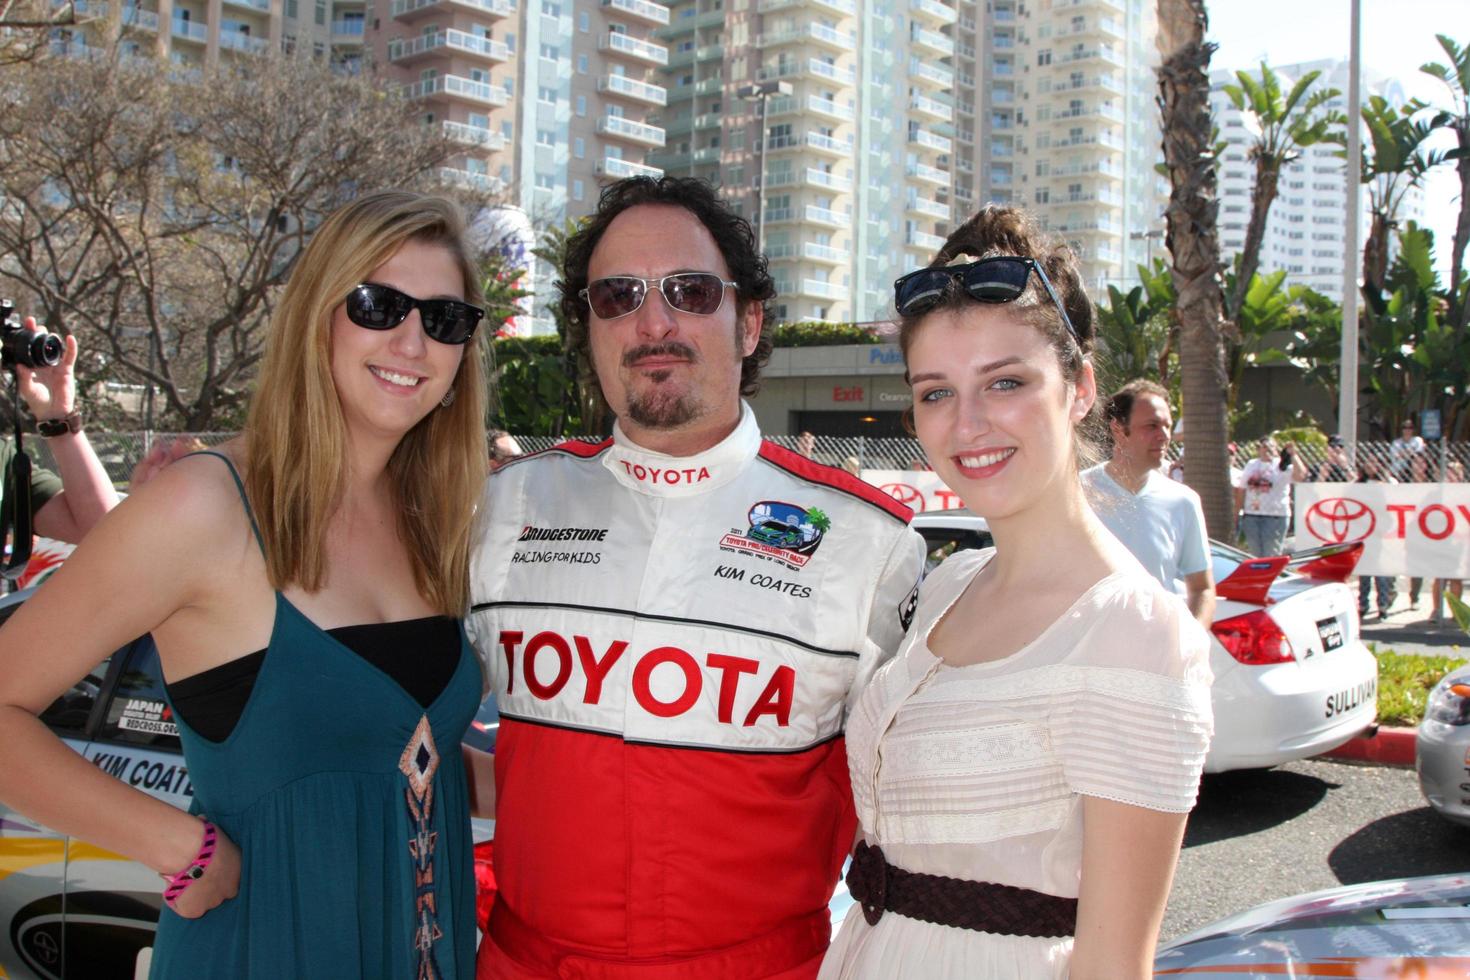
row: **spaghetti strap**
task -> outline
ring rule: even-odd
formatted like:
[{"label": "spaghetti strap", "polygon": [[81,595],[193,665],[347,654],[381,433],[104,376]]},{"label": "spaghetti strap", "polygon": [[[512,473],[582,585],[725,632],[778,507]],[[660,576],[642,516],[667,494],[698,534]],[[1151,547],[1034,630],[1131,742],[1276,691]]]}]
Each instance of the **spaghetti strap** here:
[{"label": "spaghetti strap", "polygon": [[225,463],[236,486],[244,509],[259,547],[264,555],[263,539],[252,510],[243,483],[233,462],[225,454],[212,450],[200,450],[186,455],[183,459],[194,455],[211,455],[219,458]]}]

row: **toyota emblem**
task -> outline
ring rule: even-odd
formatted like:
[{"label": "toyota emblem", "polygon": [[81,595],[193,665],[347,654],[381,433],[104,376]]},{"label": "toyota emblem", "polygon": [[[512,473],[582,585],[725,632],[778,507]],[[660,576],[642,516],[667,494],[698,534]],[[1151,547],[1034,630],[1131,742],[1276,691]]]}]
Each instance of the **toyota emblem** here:
[{"label": "toyota emblem", "polygon": [[1320,541],[1334,544],[1365,539],[1372,534],[1376,526],[1376,518],[1371,508],[1365,503],[1356,499],[1339,497],[1320,500],[1311,505],[1305,516],[1305,525],[1309,532]]}]

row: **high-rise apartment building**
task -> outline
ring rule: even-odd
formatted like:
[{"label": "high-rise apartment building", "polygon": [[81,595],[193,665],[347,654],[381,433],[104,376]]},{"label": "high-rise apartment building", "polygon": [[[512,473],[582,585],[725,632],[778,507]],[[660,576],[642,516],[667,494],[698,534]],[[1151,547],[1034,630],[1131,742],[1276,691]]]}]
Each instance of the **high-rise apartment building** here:
[{"label": "high-rise apartment building", "polygon": [[[961,76],[956,198],[967,208],[988,201],[1016,203],[1033,211],[1045,226],[1069,239],[1081,260],[1085,280],[1092,289],[1134,278],[1134,266],[1145,261],[1159,235],[1169,189],[1153,168],[1162,155],[1159,116],[1155,105],[1156,25],[1153,3],[1142,0],[990,0],[971,15],[963,2],[957,36]],[[975,86],[963,85],[973,75]]]},{"label": "high-rise apartment building", "polygon": [[[346,69],[380,72],[421,103],[424,123],[443,127],[464,149],[444,170],[445,178],[522,208],[539,228],[591,211],[602,183],[634,174],[692,175],[710,180],[757,228],[779,288],[777,312],[784,320],[875,320],[890,315],[892,279],[929,260],[953,226],[985,201],[1022,203],[1077,246],[1090,284],[1125,279],[1153,247],[1166,192],[1153,169],[1160,143],[1154,104],[1152,3],[1147,0],[676,0],[668,4],[647,0],[140,0],[122,10],[124,23],[172,60],[190,63],[306,44]],[[538,268],[532,278],[539,295],[549,295],[554,270]],[[77,0],[102,10],[121,0]]]},{"label": "high-rise apartment building", "polygon": [[[1323,143],[1304,149],[1296,160],[1283,168],[1263,239],[1260,257],[1261,272],[1286,271],[1290,283],[1302,284],[1340,301],[1343,288],[1347,187],[1346,169],[1340,146]],[[1222,255],[1230,262],[1243,247],[1250,216],[1255,167],[1248,154],[1255,138],[1253,121],[1232,104],[1223,86],[1237,84],[1235,73],[1221,70],[1212,73],[1211,109],[1222,138],[1227,144],[1220,166],[1220,234]],[[1286,90],[1307,72],[1321,71],[1316,87],[1337,89],[1340,94],[1329,102],[1327,107],[1346,113],[1349,62],[1324,60],[1274,67]],[[1376,94],[1397,105],[1408,100],[1399,82],[1365,69],[1362,74],[1363,99]],[[1424,221],[1423,191],[1415,187],[1406,194],[1397,220]],[[1370,225],[1369,200],[1366,187],[1361,194],[1359,249]],[[1361,254],[1352,259],[1361,268]]]}]

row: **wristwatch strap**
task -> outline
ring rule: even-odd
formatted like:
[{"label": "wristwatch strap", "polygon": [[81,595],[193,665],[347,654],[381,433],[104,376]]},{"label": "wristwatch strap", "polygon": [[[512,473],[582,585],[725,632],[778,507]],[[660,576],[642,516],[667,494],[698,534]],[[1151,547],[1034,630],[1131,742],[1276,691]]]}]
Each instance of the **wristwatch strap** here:
[{"label": "wristwatch strap", "polygon": [[80,411],[74,411],[62,418],[40,420],[37,424],[37,430],[41,436],[49,438],[69,434],[74,434],[80,431],[82,427],[82,417]]}]

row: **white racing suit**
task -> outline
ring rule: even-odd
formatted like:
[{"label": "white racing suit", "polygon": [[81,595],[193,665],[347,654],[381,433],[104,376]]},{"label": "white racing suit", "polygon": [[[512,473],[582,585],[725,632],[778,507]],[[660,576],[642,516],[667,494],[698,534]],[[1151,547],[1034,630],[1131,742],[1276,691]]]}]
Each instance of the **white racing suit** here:
[{"label": "white racing suit", "polygon": [[895,651],[913,613],[925,550],[905,507],[854,477],[763,441],[748,405],[730,437],[701,455],[677,458],[638,449],[619,433],[601,445],[569,443],[506,465],[490,480],[483,503],[484,531],[472,565],[471,636],[486,666],[502,720],[496,746],[498,899],[480,959],[480,977],[565,976],[813,976],[830,931],[826,906],[856,830],[842,737],[847,708],[877,667]]}]

